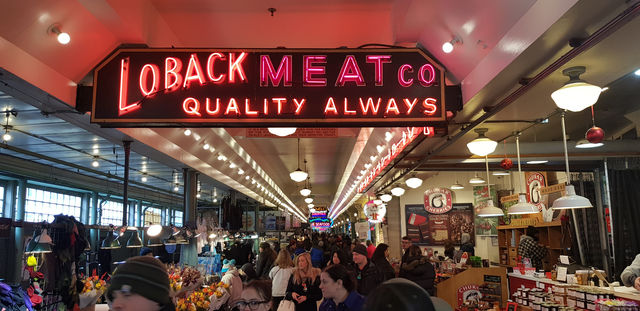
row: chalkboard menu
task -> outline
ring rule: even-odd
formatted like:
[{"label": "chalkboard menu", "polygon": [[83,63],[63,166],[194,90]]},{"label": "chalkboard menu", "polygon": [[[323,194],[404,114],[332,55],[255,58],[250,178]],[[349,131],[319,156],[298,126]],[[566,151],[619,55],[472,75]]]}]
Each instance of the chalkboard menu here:
[{"label": "chalkboard menu", "polygon": [[450,240],[456,245],[460,245],[462,233],[468,233],[471,238],[471,243],[474,243],[474,229],[473,206],[469,203],[454,203],[452,209],[445,213],[437,214],[430,213],[426,210],[424,205],[413,204],[405,205],[406,223],[407,234],[414,244],[421,245],[444,245],[445,241]]}]

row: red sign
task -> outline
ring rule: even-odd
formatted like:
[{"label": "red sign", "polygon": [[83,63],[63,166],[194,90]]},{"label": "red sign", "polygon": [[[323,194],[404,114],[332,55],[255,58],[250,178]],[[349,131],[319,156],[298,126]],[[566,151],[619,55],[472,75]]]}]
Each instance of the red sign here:
[{"label": "red sign", "polygon": [[166,126],[247,127],[292,126],[314,127],[333,126],[393,126],[444,121],[444,71],[419,49],[160,49],[119,49],[95,69],[91,121],[105,126],[132,127]]},{"label": "red sign", "polygon": [[[297,128],[293,134],[286,136],[286,138],[334,138],[338,137],[338,128]],[[284,138],[270,133],[267,128],[247,128],[245,137],[268,138]]]},{"label": "red sign", "polygon": [[539,211],[542,211],[542,207],[544,206],[544,202],[542,200],[542,196],[540,192],[541,188],[546,186],[546,179],[544,175],[538,172],[529,172],[527,178],[526,182],[527,194],[529,202],[537,206]]},{"label": "red sign", "polygon": [[457,289],[458,307],[464,305],[466,301],[472,303],[476,306],[482,297],[482,294],[479,289],[479,286],[475,284],[467,284],[469,285],[464,285]]},{"label": "red sign", "polygon": [[451,210],[453,205],[451,191],[446,188],[432,188],[434,189],[429,189],[424,192],[424,207],[427,212],[434,214],[440,214],[445,213]]}]

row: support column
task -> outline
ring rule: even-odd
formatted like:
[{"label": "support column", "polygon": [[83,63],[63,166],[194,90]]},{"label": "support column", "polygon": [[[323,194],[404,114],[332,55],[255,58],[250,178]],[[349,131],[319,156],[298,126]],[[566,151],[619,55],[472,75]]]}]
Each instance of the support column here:
[{"label": "support column", "polygon": [[146,225],[143,223],[144,215],[142,209],[142,204],[143,204],[142,200],[138,200],[136,206],[136,213],[138,216],[136,217],[136,221],[134,225],[137,227],[143,227]]},{"label": "support column", "polygon": [[12,181],[7,182],[5,190],[4,204],[3,213],[3,217],[8,218],[13,218],[15,210],[16,195],[17,187],[17,182],[12,180]]},{"label": "support column", "polygon": [[127,215],[129,206],[128,201],[128,191],[129,171],[131,142],[127,140],[123,142],[124,151],[125,155],[124,169],[123,192],[123,221],[122,225],[126,227],[128,223],[127,220]]},{"label": "support column", "polygon": [[184,205],[183,218],[183,224],[195,222],[196,217],[197,199],[196,197],[197,193],[197,172],[188,168],[183,169],[184,191],[183,201]]},{"label": "support column", "polygon": [[[12,283],[19,283],[22,270],[22,258],[24,254],[24,233],[22,227],[16,227],[14,230],[14,256],[12,261],[13,263],[10,268],[10,276],[8,279]],[[14,220],[19,221],[23,221],[25,216],[25,211],[26,191],[27,183],[26,179],[23,178],[18,180],[17,191],[17,195],[15,207]]]},{"label": "support column", "polygon": [[[98,216],[98,199],[99,197],[98,192],[93,191],[91,195],[91,201],[89,223],[91,225],[95,225],[99,223]],[[90,241],[95,248],[93,249],[97,250],[100,248],[100,244],[99,233],[97,229],[90,229]]]}]

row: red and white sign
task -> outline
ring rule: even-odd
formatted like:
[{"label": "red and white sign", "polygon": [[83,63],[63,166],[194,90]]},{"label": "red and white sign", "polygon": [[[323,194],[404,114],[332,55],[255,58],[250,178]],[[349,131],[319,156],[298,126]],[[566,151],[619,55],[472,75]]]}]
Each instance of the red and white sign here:
[{"label": "red and white sign", "polygon": [[424,194],[424,206],[426,211],[432,214],[442,214],[447,212],[451,210],[453,205],[451,191],[446,188],[433,188],[425,191]]},{"label": "red and white sign", "polygon": [[537,206],[539,211],[542,211],[544,204],[540,190],[541,188],[546,186],[546,178],[542,173],[538,172],[529,172],[527,175],[526,185],[527,191],[527,195],[529,202]]},{"label": "red and white sign", "polygon": [[470,284],[460,287],[457,291],[458,303],[458,307],[462,306],[466,302],[475,302],[475,303],[479,302],[482,297],[482,294],[479,289],[479,286],[475,284]]}]

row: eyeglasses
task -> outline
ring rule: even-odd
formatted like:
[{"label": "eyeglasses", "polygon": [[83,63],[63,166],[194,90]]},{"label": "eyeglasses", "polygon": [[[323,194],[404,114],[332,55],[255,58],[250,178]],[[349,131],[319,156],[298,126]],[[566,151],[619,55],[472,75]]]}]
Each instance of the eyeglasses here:
[{"label": "eyeglasses", "polygon": [[239,310],[243,310],[247,308],[247,307],[251,310],[253,311],[257,309],[259,305],[270,302],[268,300],[264,301],[258,301],[254,300],[248,301],[244,301],[240,300],[235,303],[236,308]]}]

